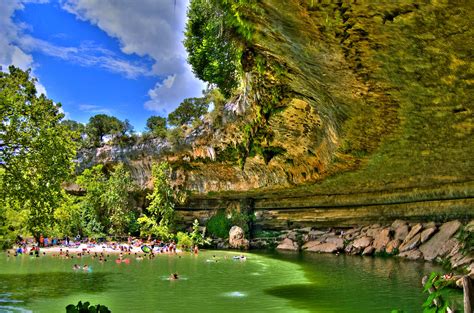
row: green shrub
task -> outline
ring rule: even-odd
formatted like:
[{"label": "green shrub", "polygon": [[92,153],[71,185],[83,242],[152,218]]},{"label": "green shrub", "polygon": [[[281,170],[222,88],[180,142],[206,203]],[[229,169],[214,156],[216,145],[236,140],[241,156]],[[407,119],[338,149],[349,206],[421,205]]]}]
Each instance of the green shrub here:
[{"label": "green shrub", "polygon": [[227,238],[229,234],[229,231],[232,225],[231,224],[230,220],[226,217],[225,213],[226,212],[222,210],[218,212],[208,220],[206,227],[208,232],[210,236],[220,238]]},{"label": "green shrub", "polygon": [[184,232],[178,232],[177,235],[177,243],[179,247],[183,249],[190,248],[193,246],[193,242],[191,238],[188,233]]},{"label": "green shrub", "polygon": [[90,302],[86,302],[82,303],[80,300],[77,305],[75,305],[71,304],[66,307],[66,312],[69,313],[111,313],[111,312],[106,306],[98,304],[94,306],[90,306]]}]

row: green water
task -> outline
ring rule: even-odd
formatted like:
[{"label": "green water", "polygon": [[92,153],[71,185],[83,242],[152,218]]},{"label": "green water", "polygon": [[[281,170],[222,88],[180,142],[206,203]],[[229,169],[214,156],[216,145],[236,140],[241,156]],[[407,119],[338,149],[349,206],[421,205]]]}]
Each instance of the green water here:
[{"label": "green water", "polygon": [[[233,260],[236,252],[208,251],[195,256],[187,254],[180,257],[173,255],[160,255],[152,260],[131,260],[130,264],[116,264],[112,255],[104,265],[88,257],[80,259],[65,260],[52,257],[31,258],[27,256],[6,258],[6,254],[0,254],[0,312],[63,312],[67,304],[76,303],[80,300],[107,305],[114,312],[316,312],[388,312],[395,307],[408,312],[419,312],[424,297],[421,293],[420,281],[423,274],[434,270],[433,265],[392,259],[311,254],[293,254],[287,253],[259,254],[249,253],[245,262]],[[92,266],[92,272],[72,271],[74,263],[82,264],[86,263]],[[168,275],[172,272],[178,272],[183,279],[169,282]],[[207,262],[215,255],[218,262]]]}]

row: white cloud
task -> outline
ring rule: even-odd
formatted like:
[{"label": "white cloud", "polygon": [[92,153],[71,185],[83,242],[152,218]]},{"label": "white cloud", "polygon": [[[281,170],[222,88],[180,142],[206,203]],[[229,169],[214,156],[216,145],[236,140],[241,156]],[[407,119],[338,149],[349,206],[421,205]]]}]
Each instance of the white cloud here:
[{"label": "white cloud", "polygon": [[[46,0],[26,0],[22,1],[18,0],[4,0],[0,2],[0,27],[1,31],[0,42],[0,65],[4,71],[6,70],[9,65],[14,65],[24,70],[31,68],[32,70],[32,76],[36,76],[34,73],[34,64],[33,57],[29,54],[28,54],[18,46],[15,43],[21,35],[22,30],[29,28],[27,27],[29,26],[21,23],[16,24],[12,21],[12,17],[15,11],[24,9],[23,3],[43,3],[48,1]],[[43,94],[47,95],[46,88],[38,81],[35,83],[38,95]]]},{"label": "white cloud", "polygon": [[118,58],[113,52],[102,47],[96,45],[92,42],[84,42],[78,47],[71,47],[57,46],[43,40],[35,38],[31,36],[25,35],[17,40],[20,46],[27,51],[39,51],[44,54],[86,67],[101,67],[111,72],[122,74],[129,78],[135,78],[143,75],[147,76],[152,75],[152,71],[142,64],[135,64],[123,59]]},{"label": "white cloud", "polygon": [[0,2],[0,27],[1,31],[0,42],[0,64],[3,67],[13,64],[23,69],[26,69],[32,65],[32,57],[28,55],[12,43],[18,37],[21,30],[20,26],[15,25],[11,18],[16,10],[20,10],[24,8],[23,4],[19,1],[13,0],[4,0]]},{"label": "white cloud", "polygon": [[186,98],[199,96],[204,88],[203,84],[192,76],[184,74],[176,74],[167,77],[162,83],[158,82],[154,87],[147,92],[150,99],[144,103],[146,109],[157,112],[161,114],[166,115],[184,99]]},{"label": "white cloud", "polygon": [[106,114],[110,115],[111,114],[111,110],[100,106],[87,104],[81,104],[79,107],[80,110],[88,113],[97,114]]},{"label": "white cloud", "polygon": [[205,86],[203,82],[195,78],[186,61],[186,52],[182,43],[184,37],[183,32],[185,24],[188,1],[158,0],[124,0],[120,1],[108,0],[97,1],[93,0],[65,0],[62,7],[67,11],[76,15],[79,19],[88,21],[105,31],[108,35],[118,39],[120,43],[122,51],[127,54],[135,53],[140,56],[150,56],[155,62],[151,69],[154,74],[166,77],[164,81],[156,83],[154,87],[148,93],[150,99],[144,103],[145,108],[166,114],[173,110],[185,97],[195,97],[200,95]]}]

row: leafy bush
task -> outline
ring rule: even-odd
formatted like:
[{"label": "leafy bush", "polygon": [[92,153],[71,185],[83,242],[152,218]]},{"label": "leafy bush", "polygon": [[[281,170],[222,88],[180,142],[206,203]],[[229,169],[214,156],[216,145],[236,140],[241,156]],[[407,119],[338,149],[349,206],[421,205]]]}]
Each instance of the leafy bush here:
[{"label": "leafy bush", "polygon": [[177,235],[177,243],[180,248],[184,249],[189,248],[193,246],[193,242],[189,234],[185,232],[178,232]]},{"label": "leafy bush", "polygon": [[90,302],[86,302],[82,303],[80,300],[77,305],[75,305],[71,304],[66,307],[66,312],[69,313],[111,313],[107,306],[102,305],[98,304],[94,306],[90,306]]},{"label": "leafy bush", "polygon": [[225,212],[224,210],[220,211],[209,219],[206,226],[207,226],[207,230],[209,234],[210,235],[214,237],[221,238],[227,238],[229,234],[229,231],[232,225],[231,224],[230,220],[226,217]]},{"label": "leafy bush", "polygon": [[445,292],[445,288],[454,282],[448,280],[444,280],[439,273],[432,272],[425,285],[424,286],[423,292],[430,294],[423,304],[423,313],[443,313],[448,312],[449,302],[445,300],[442,296]]},{"label": "leafy bush", "polygon": [[246,213],[242,213],[235,210],[231,211],[230,217],[227,217],[224,210],[222,210],[210,218],[207,223],[207,229],[210,235],[214,237],[223,238],[227,238],[229,233],[230,228],[233,226],[240,226],[248,237],[250,234],[250,229],[249,224],[252,220],[253,216]]}]

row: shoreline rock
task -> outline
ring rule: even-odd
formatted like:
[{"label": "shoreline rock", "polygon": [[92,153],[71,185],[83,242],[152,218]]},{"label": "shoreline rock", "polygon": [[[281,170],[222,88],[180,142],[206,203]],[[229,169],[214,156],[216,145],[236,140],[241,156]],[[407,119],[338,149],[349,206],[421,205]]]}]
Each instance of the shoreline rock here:
[{"label": "shoreline rock", "polygon": [[[322,253],[337,253],[342,252],[349,255],[361,255],[365,256],[390,255],[409,260],[432,261],[440,262],[446,260],[450,263],[453,269],[462,269],[474,276],[474,252],[463,253],[463,243],[455,236],[462,227],[462,223],[456,220],[446,222],[442,224],[437,224],[433,222],[423,223],[408,223],[402,220],[396,220],[390,225],[382,225],[376,224],[346,229],[331,229],[327,230],[304,228],[304,235],[299,237],[300,246],[294,234],[303,233],[298,229],[286,231],[279,236],[275,245],[277,250],[305,251],[309,253],[313,252]],[[474,220],[464,226],[465,231],[474,232]]]}]

